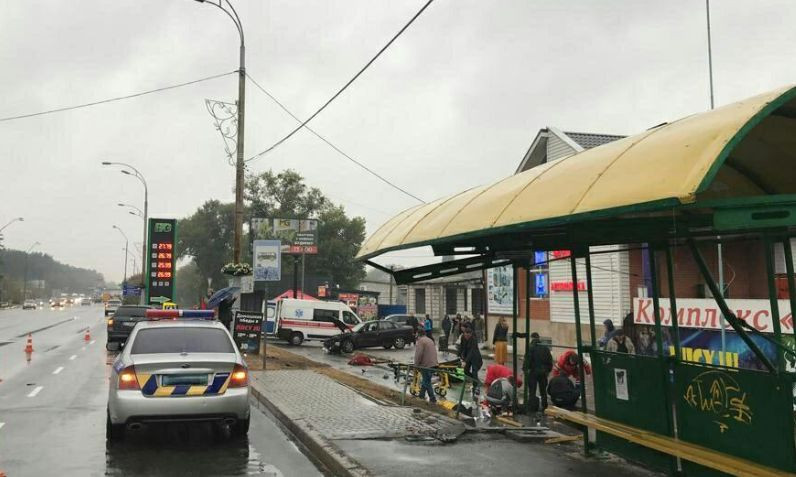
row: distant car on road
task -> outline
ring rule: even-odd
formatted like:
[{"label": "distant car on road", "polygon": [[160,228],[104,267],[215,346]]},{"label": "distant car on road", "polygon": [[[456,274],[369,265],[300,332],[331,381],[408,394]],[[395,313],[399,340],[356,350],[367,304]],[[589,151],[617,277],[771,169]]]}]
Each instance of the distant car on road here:
[{"label": "distant car on road", "polygon": [[63,302],[60,300],[53,300],[51,304],[51,308],[55,309],[56,308],[63,308],[64,306]]},{"label": "distant car on road", "polygon": [[134,431],[150,423],[176,421],[217,421],[228,425],[233,436],[242,437],[248,433],[250,419],[248,370],[229,333],[220,322],[208,320],[169,320],[139,322],[134,328],[128,344],[113,365],[110,378],[106,424],[106,438],[110,441],[122,440],[127,430]]},{"label": "distant car on road", "polygon": [[89,306],[92,304],[92,300],[90,298],[84,297],[83,299],[82,297],[80,304],[83,306]]},{"label": "distant car on road", "polygon": [[105,307],[105,316],[107,316],[114,313],[122,304],[121,300],[115,299],[111,299],[106,302]]},{"label": "distant car on road", "polygon": [[393,314],[385,317],[382,321],[387,321],[392,322],[400,326],[405,326],[407,327],[412,326],[408,322],[412,315],[404,314]]},{"label": "distant car on road", "polygon": [[112,343],[117,343],[121,344],[127,341],[137,322],[146,320],[146,310],[153,308],[149,306],[129,305],[121,305],[115,311],[107,320],[107,334],[106,349],[110,350]]},{"label": "distant car on road", "polygon": [[23,302],[22,308],[23,310],[32,309],[34,310],[38,308],[37,307],[36,301],[31,299],[28,299]]},{"label": "distant car on road", "polygon": [[341,351],[345,353],[350,353],[357,349],[380,346],[386,349],[392,348],[403,349],[407,344],[415,341],[413,330],[409,327],[400,326],[390,321],[382,320],[378,321],[370,321],[358,324],[349,332],[341,333],[324,341],[324,347],[331,352]]}]

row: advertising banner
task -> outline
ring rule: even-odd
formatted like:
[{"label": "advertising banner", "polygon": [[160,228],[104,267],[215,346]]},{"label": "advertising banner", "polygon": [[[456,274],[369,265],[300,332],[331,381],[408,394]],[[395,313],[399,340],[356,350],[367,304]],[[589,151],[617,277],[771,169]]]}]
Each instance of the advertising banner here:
[{"label": "advertising banner", "polygon": [[262,327],[264,319],[263,314],[258,312],[236,310],[234,320],[233,339],[241,352],[252,354],[259,354],[259,347],[262,334]]},{"label": "advertising banner", "polygon": [[488,292],[488,313],[495,314],[511,315],[513,312],[513,270],[511,265],[493,268],[487,270]]},{"label": "advertising banner", "polygon": [[293,254],[318,254],[318,221],[314,219],[292,219],[278,218],[274,219],[254,218],[251,223],[252,231],[256,239],[279,239],[282,244],[281,249],[282,253]]},{"label": "advertising banner", "polygon": [[253,276],[255,281],[281,281],[281,243],[277,240],[255,240],[253,246]]},{"label": "advertising banner", "polygon": [[[676,313],[679,327],[721,330],[721,312],[713,299],[683,299],[676,299],[678,309]],[[761,299],[727,299],[727,304],[737,317],[761,332],[773,333],[772,320],[769,300]],[[633,303],[634,323],[639,324],[654,324],[655,320],[652,298],[634,298]],[[793,321],[789,300],[778,300],[781,329],[782,333],[793,334]],[[671,324],[672,315],[668,299],[663,297],[660,302],[661,323],[666,326]],[[726,323],[726,329],[731,330],[730,324]]]}]

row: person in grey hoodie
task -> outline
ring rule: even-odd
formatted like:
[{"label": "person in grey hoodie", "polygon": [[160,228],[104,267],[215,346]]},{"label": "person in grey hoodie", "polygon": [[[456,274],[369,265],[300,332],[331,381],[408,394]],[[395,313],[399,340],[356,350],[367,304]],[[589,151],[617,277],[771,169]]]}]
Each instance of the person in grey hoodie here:
[{"label": "person in grey hoodie", "polygon": [[425,399],[425,395],[427,391],[430,403],[436,403],[436,399],[434,390],[431,381],[433,371],[428,368],[434,368],[438,366],[438,360],[436,347],[434,341],[428,336],[422,332],[418,332],[415,346],[414,365],[425,369],[420,370],[422,378],[419,396],[421,399]]}]

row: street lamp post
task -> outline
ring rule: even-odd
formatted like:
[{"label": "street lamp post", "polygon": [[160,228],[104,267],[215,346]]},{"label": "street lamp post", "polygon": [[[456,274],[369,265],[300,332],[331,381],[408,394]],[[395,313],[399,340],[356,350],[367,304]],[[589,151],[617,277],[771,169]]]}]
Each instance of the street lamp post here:
[{"label": "street lamp post", "polygon": [[241,245],[242,237],[244,170],[244,142],[245,108],[245,44],[242,23],[236,11],[229,0],[218,0],[214,1],[204,0],[195,0],[201,3],[205,3],[217,7],[227,15],[234,23],[238,31],[240,39],[239,54],[239,78],[237,112],[238,120],[237,129],[235,207],[235,223],[233,241],[233,261],[237,264],[240,260]]},{"label": "street lamp post", "polygon": [[125,240],[125,248],[124,271],[123,288],[125,284],[126,286],[127,274],[128,252],[128,248],[129,242],[128,238],[121,228],[113,224],[113,228],[117,230],[124,236]]},{"label": "street lamp post", "polygon": [[[24,221],[24,217],[18,217],[13,219],[1,227],[0,228],[0,232],[12,224],[19,221],[19,222]],[[2,294],[2,291],[0,288],[0,298]],[[2,280],[2,275],[0,275],[0,280]]]},{"label": "street lamp post", "polygon": [[[124,169],[121,170],[122,173],[135,177],[141,182],[144,188],[144,194],[143,225],[143,245],[144,243],[142,254],[142,286],[146,283],[144,280],[145,268],[147,263],[146,258],[147,229],[148,225],[148,188],[147,183],[143,175],[133,166],[127,163],[103,161],[101,165],[116,165],[129,168],[130,170]],[[126,206],[120,203],[119,206]],[[136,206],[136,209],[140,211]]]},{"label": "street lamp post", "polygon": [[26,299],[27,295],[27,284],[28,262],[28,257],[30,253],[36,246],[41,245],[39,241],[35,241],[27,251],[25,257],[25,262],[23,278],[23,291],[22,298],[23,304]]}]

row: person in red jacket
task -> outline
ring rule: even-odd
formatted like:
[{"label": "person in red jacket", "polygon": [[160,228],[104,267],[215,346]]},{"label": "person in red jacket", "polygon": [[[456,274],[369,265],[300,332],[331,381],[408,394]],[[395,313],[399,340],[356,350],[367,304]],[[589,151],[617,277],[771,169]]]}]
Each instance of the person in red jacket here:
[{"label": "person in red jacket", "polygon": [[[487,390],[491,384],[495,381],[502,378],[513,378],[513,370],[503,365],[495,364],[487,366],[486,376],[484,383]],[[523,380],[520,376],[516,381],[516,387],[522,387]]]},{"label": "person in red jacket", "polygon": [[[568,350],[559,357],[552,373],[554,377],[561,375],[568,377],[571,377],[577,381],[579,380],[578,365],[579,359],[576,351],[572,350]],[[588,362],[584,362],[584,372],[587,376],[591,374],[591,368]]]}]

